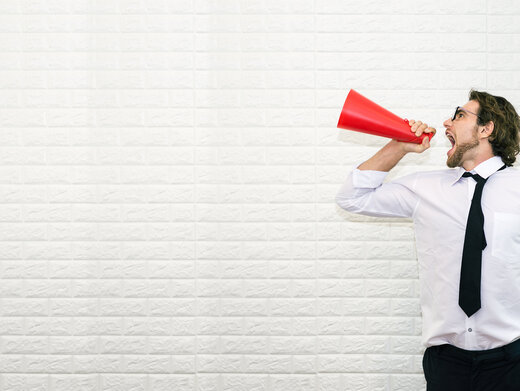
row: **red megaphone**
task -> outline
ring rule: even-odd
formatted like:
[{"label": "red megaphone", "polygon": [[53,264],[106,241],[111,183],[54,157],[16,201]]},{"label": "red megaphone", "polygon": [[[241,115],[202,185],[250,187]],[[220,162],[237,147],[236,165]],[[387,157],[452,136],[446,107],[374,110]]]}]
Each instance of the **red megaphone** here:
[{"label": "red megaphone", "polygon": [[345,101],[337,126],[339,128],[361,132],[394,139],[400,141],[420,144],[425,137],[433,138],[434,133],[425,133],[418,137],[412,132],[407,119],[403,119],[366,98],[352,89],[351,89]]}]

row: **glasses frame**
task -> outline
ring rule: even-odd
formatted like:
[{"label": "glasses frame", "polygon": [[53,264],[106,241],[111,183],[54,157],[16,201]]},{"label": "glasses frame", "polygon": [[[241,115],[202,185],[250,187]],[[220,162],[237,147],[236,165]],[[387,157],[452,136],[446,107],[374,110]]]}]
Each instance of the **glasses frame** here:
[{"label": "glasses frame", "polygon": [[476,117],[480,119],[482,118],[477,114],[468,110],[467,110],[460,106],[457,106],[452,118],[452,122],[456,120],[457,119],[456,117],[459,111],[461,111],[471,114],[478,116]]}]

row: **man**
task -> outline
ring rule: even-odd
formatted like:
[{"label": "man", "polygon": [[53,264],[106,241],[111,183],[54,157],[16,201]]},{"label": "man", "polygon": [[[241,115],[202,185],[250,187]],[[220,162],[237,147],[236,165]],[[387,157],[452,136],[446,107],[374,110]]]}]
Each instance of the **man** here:
[{"label": "man", "polygon": [[[412,174],[391,182],[382,184],[386,174],[409,152],[421,153],[429,148],[429,137],[424,137],[422,144],[405,143],[392,140],[372,157],[353,170],[336,197],[337,204],[350,212],[374,216],[412,217],[414,223],[421,290],[420,296],[423,322],[423,342],[426,347],[423,364],[428,391],[516,391],[520,390],[520,172],[511,167],[519,151],[520,120],[513,106],[506,99],[483,92],[472,90],[465,105],[456,109],[453,117],[445,121],[446,135],[453,147],[447,152],[447,164],[450,169]],[[412,132],[419,136],[436,130],[421,122],[410,121]]]}]

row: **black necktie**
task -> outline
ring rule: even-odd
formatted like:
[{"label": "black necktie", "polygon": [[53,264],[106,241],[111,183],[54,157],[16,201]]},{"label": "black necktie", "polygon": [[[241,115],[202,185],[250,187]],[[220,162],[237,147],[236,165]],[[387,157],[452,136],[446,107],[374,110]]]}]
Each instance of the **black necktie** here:
[{"label": "black necktie", "polygon": [[[468,217],[463,250],[459,291],[459,305],[469,318],[481,308],[481,297],[480,293],[481,277],[482,251],[486,248],[487,244],[484,232],[484,217],[481,206],[481,201],[483,188],[488,178],[485,179],[478,175],[465,172],[462,177],[471,177],[477,182],[473,196]],[[505,169],[505,165],[498,170]]]}]

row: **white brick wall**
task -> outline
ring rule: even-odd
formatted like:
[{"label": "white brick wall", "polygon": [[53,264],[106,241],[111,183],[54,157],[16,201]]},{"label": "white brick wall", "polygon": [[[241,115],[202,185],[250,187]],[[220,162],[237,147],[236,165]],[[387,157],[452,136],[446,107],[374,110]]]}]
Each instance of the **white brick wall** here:
[{"label": "white brick wall", "polygon": [[[0,391],[337,391],[423,391],[421,324],[413,231],[410,221],[366,218],[342,212],[333,202],[337,189],[353,165],[371,156],[385,140],[335,129],[338,115],[349,88],[353,88],[401,116],[423,120],[442,130],[442,122],[456,105],[464,103],[471,86],[506,96],[520,109],[520,4],[512,0],[367,1],[335,0],[1,0],[0,13]],[[391,175],[444,166],[446,146],[441,132],[425,155],[407,157]]]}]

